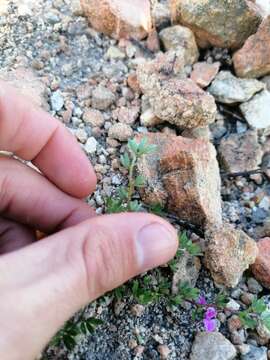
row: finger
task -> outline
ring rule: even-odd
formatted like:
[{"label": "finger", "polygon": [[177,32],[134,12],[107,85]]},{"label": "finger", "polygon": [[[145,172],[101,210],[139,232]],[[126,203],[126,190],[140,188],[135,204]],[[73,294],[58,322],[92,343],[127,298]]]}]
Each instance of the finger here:
[{"label": "finger", "polygon": [[95,212],[84,202],[76,198],[71,197],[59,189],[43,176],[34,170],[14,159],[6,157],[0,157],[0,213],[5,215],[5,217],[40,230],[47,233],[70,226],[74,225],[87,219],[95,215]]},{"label": "finger", "polygon": [[[153,267],[163,264],[173,257],[177,249],[177,234],[171,226],[161,219],[153,215],[141,214],[120,214],[94,218],[50,237],[21,250],[4,256],[0,260],[0,287],[1,291],[0,306],[1,323],[0,327],[2,347],[0,345],[0,355],[11,353],[16,358],[17,351],[24,355],[24,359],[32,359],[36,355],[55,332],[73,313],[102,294],[121,284],[130,278]],[[20,343],[20,348],[12,345]]]},{"label": "finger", "polygon": [[22,225],[0,217],[0,255],[14,251],[32,243],[36,240],[35,231],[32,229]]},{"label": "finger", "polygon": [[64,191],[76,197],[83,197],[92,192],[96,184],[96,178],[92,167],[89,161],[72,135],[64,127],[61,123],[43,111],[36,108],[26,99],[17,94],[16,91],[9,86],[4,82],[0,82],[0,150],[9,151],[26,160],[32,161],[49,179]]}]

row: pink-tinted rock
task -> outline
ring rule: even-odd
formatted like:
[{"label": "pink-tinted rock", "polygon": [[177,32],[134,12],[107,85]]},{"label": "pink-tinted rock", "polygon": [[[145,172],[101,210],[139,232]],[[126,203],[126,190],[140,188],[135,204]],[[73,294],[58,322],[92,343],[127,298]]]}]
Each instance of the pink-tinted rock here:
[{"label": "pink-tinted rock", "polygon": [[152,27],[150,0],[99,0],[98,2],[95,0],[81,0],[82,8],[92,27],[97,30],[115,38],[134,38],[139,40],[145,38]]},{"label": "pink-tinted rock", "polygon": [[256,279],[263,285],[267,288],[270,289],[270,237],[268,237],[260,240],[257,245],[258,245],[259,252],[255,262],[252,267],[252,271]]},{"label": "pink-tinted rock", "polygon": [[209,270],[216,284],[223,285],[227,287],[235,287],[241,279],[243,273],[250,265],[254,263],[258,253],[257,245],[254,240],[250,238],[247,234],[240,230],[236,230],[231,225],[225,224],[221,226],[216,225],[207,229],[205,236],[207,242],[207,246],[205,254],[205,265]]},{"label": "pink-tinted rock", "polygon": [[216,158],[216,152],[214,147],[211,143],[201,140],[184,138],[176,135],[157,133],[147,134],[148,142],[157,146],[157,151],[153,154],[147,155],[140,161],[139,166],[140,173],[146,178],[147,185],[142,191],[142,195],[143,199],[146,203],[154,205],[158,203],[177,215],[181,219],[203,226],[210,224],[221,224],[221,211],[220,180],[218,164]]},{"label": "pink-tinted rock", "polygon": [[192,73],[191,74],[191,78],[196,84],[202,88],[206,87],[213,81],[216,76],[218,72],[220,67],[220,63],[218,62],[211,64],[204,62],[201,62],[194,64]]},{"label": "pink-tinted rock", "polygon": [[257,33],[249,37],[242,48],[234,54],[233,59],[234,66],[237,76],[242,77],[255,78],[260,77],[266,75],[270,73],[270,14],[263,22],[259,28]]}]

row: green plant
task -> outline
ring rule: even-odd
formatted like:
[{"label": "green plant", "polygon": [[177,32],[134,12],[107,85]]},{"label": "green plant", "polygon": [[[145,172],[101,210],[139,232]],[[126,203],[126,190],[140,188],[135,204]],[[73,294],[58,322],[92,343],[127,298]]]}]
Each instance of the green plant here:
[{"label": "green plant", "polygon": [[133,199],[134,194],[137,189],[143,187],[145,184],[145,180],[143,176],[137,173],[138,160],[144,155],[152,153],[156,150],[156,146],[147,143],[147,139],[143,138],[139,143],[134,139],[129,139],[127,146],[127,151],[122,155],[120,159],[122,164],[124,168],[128,170],[128,182],[127,186],[123,186],[118,189],[116,196],[111,198],[107,199],[106,204],[106,213],[113,213],[124,212],[128,211],[135,212],[140,211],[142,207],[139,201]]},{"label": "green plant", "polygon": [[255,298],[249,308],[245,310],[239,312],[238,315],[244,327],[248,329],[248,328],[253,329],[260,323],[262,323],[270,332],[270,312],[262,297],[261,299]]},{"label": "green plant", "polygon": [[88,335],[93,333],[97,327],[103,324],[102,320],[92,317],[85,319],[85,312],[84,310],[76,321],[70,319],[64,326],[54,337],[51,342],[51,345],[58,346],[62,344],[69,350],[73,350],[77,343],[76,338],[81,335]]}]

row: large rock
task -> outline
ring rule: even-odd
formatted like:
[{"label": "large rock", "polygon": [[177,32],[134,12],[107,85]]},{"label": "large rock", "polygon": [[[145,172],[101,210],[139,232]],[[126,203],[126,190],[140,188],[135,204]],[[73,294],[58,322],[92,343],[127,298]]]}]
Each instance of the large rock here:
[{"label": "large rock", "polygon": [[252,271],[256,279],[267,288],[270,289],[270,238],[268,237],[263,239],[262,239],[258,242],[258,246],[259,252],[255,262],[252,266]]},{"label": "large rock", "polygon": [[205,263],[211,274],[216,284],[228,287],[235,287],[241,279],[243,273],[249,266],[255,262],[258,251],[256,243],[246,234],[243,231],[234,229],[231,225],[225,224],[221,226],[215,226],[207,230],[205,236],[207,243],[207,247],[205,253]]},{"label": "large rock", "polygon": [[159,34],[161,40],[164,47],[166,51],[169,50],[179,49],[183,52],[186,64],[192,64],[197,61],[199,57],[199,53],[195,39],[195,38],[192,32],[189,28],[178,25],[169,27],[162,30]]},{"label": "large rock", "polygon": [[178,52],[171,51],[167,53],[159,55],[156,59],[149,61],[138,66],[137,74],[141,89],[148,98],[154,114],[162,120],[173,124],[182,129],[187,128],[202,127],[214,122],[216,114],[216,106],[214,98],[203,90],[190,79],[185,79],[183,71],[184,59],[182,54],[179,56]]},{"label": "large rock", "polygon": [[15,69],[8,72],[4,70],[0,71],[0,80],[6,81],[7,83],[16,88],[18,92],[25,96],[29,98],[32,103],[38,107],[42,107],[43,109],[48,110],[49,108],[47,100],[47,90],[46,86],[31,69],[20,67]]},{"label": "large rock", "polygon": [[190,139],[179,136],[157,133],[147,134],[148,142],[157,146],[157,152],[144,156],[138,164],[140,173],[145,177],[147,186],[141,192],[143,200],[148,204],[154,205],[158,203],[165,207],[170,211],[176,214],[179,218],[201,226],[205,226],[209,224],[221,224],[222,220],[221,214],[220,177],[215,148],[212,144],[203,140],[195,139]]},{"label": "large rock", "polygon": [[270,4],[269,0],[257,0],[255,1],[258,6],[262,9],[262,13],[263,17],[268,17],[266,16],[270,15]]},{"label": "large rock", "polygon": [[232,0],[228,1],[222,0],[171,0],[171,5],[172,17],[174,21],[189,27],[195,34],[201,47],[206,47],[210,45],[225,48],[240,48],[244,42],[251,34],[255,33],[261,21],[261,16],[255,4],[249,1],[243,0]]},{"label": "large rock", "polygon": [[260,145],[258,142],[258,138],[257,131],[250,130],[246,132],[241,134],[232,134],[227,137],[222,139],[219,148],[219,153],[221,162],[225,170],[231,173],[242,172],[254,170],[258,168],[262,160],[263,153]]},{"label": "large rock", "polygon": [[246,102],[251,99],[254,94],[264,89],[265,85],[264,83],[254,79],[240,79],[232,75],[231,71],[221,71],[216,77],[208,90],[215,98],[219,102],[227,104],[232,104]]},{"label": "large rock", "polygon": [[203,332],[196,335],[195,340],[193,344],[191,353],[190,360],[232,360],[236,358],[237,353],[235,348],[230,341],[225,338],[221,333],[217,332],[209,333]]},{"label": "large rock", "polygon": [[257,33],[249,37],[242,48],[234,54],[233,58],[233,62],[234,66],[237,76],[242,77],[255,78],[260,77],[266,75],[270,73],[270,15],[263,22],[259,28]]},{"label": "large rock", "polygon": [[257,94],[249,101],[240,105],[241,112],[242,112],[246,120],[252,128],[257,129],[265,129],[270,127],[270,92],[266,90],[258,94]]},{"label": "large rock", "polygon": [[97,2],[96,0],[81,0],[82,8],[92,27],[101,32],[118,39],[121,38],[134,38],[139,40],[146,37],[152,26],[150,0],[101,0]]}]

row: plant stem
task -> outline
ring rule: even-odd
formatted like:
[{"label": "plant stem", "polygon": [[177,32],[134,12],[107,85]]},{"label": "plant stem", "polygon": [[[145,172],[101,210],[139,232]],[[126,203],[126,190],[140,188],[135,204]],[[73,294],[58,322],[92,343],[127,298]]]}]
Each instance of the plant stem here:
[{"label": "plant stem", "polygon": [[129,178],[128,195],[127,202],[128,208],[129,208],[132,198],[134,191],[134,169],[136,164],[137,158],[134,154],[133,157],[130,167],[129,172]]}]

